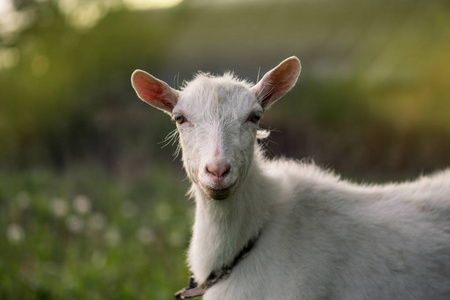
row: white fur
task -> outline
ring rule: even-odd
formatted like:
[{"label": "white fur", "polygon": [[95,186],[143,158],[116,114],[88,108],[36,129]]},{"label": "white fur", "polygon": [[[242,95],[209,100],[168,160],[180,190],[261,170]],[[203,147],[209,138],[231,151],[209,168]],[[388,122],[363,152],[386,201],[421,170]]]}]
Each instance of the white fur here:
[{"label": "white fur", "polygon": [[[300,68],[298,60],[290,58],[272,70],[255,86],[238,80],[229,74],[219,77],[200,74],[180,91],[172,90],[146,73],[137,70],[133,77],[133,86],[143,100],[174,116],[183,114],[187,121],[178,125],[185,169],[192,182],[191,193],[196,201],[196,214],[188,260],[191,269],[198,283],[203,283],[211,272],[229,264],[250,239],[262,232],[250,254],[235,267],[229,277],[220,281],[206,292],[203,299],[335,299],[450,299],[450,170],[412,182],[379,186],[358,185],[342,180],[337,176],[314,165],[290,160],[267,160],[256,143],[257,125],[247,121],[249,114],[266,110],[295,84]],[[163,94],[171,104],[163,103],[141,91],[160,91],[153,86],[163,87]],[[230,166],[229,171],[223,178],[217,179],[207,170],[225,170]],[[226,190],[218,196],[210,189]]]}]

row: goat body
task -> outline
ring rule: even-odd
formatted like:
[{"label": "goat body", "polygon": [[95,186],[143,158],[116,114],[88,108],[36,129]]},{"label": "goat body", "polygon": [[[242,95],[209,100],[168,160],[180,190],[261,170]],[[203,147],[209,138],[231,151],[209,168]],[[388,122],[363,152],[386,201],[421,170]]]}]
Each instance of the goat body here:
[{"label": "goat body", "polygon": [[133,72],[132,84],[141,99],[172,116],[177,123],[185,170],[192,182],[191,194],[196,201],[196,213],[188,259],[192,273],[199,284],[204,283],[212,272],[230,264],[249,241],[257,237],[256,244],[248,255],[233,268],[231,274],[208,289],[202,299],[431,299],[450,299],[450,170],[412,182],[379,186],[358,185],[342,180],[337,176],[314,165],[290,160],[267,160],[256,143],[259,119],[266,110],[293,87],[300,72],[300,61],[292,56],[270,71],[254,86],[229,74],[219,77],[200,74],[180,91],[172,89],[165,83],[142,71]]}]

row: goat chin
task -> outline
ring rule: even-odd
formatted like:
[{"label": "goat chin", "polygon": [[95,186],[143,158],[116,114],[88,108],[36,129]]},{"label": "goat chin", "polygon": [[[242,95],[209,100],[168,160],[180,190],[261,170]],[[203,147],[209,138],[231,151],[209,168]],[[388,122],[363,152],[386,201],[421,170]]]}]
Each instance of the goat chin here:
[{"label": "goat chin", "polygon": [[212,188],[202,185],[201,186],[202,189],[208,197],[214,200],[224,200],[228,198],[232,192],[233,186],[225,188],[218,189]]},{"label": "goat chin", "polygon": [[237,175],[232,173],[226,176],[226,178],[219,178],[211,179],[206,176],[202,177],[207,179],[205,180],[196,180],[200,188],[207,196],[213,200],[224,200],[226,199],[235,192],[238,186],[240,181]]}]

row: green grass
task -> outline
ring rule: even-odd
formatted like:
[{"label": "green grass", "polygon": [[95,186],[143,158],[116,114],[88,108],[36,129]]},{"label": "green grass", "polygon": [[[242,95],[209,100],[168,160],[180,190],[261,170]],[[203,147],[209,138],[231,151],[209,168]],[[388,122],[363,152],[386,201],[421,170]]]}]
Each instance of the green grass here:
[{"label": "green grass", "polygon": [[46,170],[0,175],[0,227],[2,231],[0,250],[0,299],[170,299],[175,291],[185,285],[188,274],[185,262],[185,250],[188,245],[193,204],[184,198],[187,182],[180,184],[180,178],[175,178],[161,167],[150,174],[124,185],[123,180],[110,176],[94,168],[82,168],[59,174]]}]

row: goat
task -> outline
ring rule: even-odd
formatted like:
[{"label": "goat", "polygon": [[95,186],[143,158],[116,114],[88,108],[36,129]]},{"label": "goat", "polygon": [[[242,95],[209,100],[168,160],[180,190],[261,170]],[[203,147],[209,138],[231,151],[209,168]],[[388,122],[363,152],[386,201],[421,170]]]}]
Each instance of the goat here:
[{"label": "goat", "polygon": [[450,169],[429,177],[423,177],[413,182],[382,185],[359,185],[343,180],[338,176],[313,164],[286,159],[268,160],[255,140],[268,135],[258,129],[258,124],[264,112],[293,87],[300,73],[301,65],[297,57],[290,57],[264,75],[258,83],[253,85],[228,73],[218,77],[200,73],[179,91],[141,70],[136,70],[132,76],[132,84],[138,96],[145,102],[170,115],[176,123],[184,168],[192,183],[190,194],[195,198],[196,208],[193,234],[188,253],[188,261],[193,277],[190,286],[177,294],[178,300],[204,295],[204,299],[402,299],[450,299]]}]

